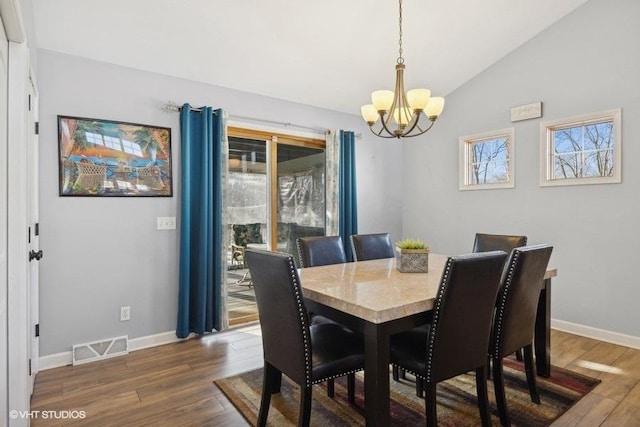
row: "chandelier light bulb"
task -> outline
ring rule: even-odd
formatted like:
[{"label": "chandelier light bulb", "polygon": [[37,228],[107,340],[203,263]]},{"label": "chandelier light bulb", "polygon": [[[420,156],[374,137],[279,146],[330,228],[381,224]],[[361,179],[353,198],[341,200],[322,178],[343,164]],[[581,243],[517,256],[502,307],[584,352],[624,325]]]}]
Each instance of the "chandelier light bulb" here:
[{"label": "chandelier light bulb", "polygon": [[432,97],[429,102],[427,106],[425,111],[430,120],[433,117],[437,118],[442,113],[445,101],[443,97]]},{"label": "chandelier light bulb", "polygon": [[413,111],[418,110],[424,110],[427,106],[429,102],[431,92],[427,89],[412,89],[407,92],[407,100],[409,105]]},{"label": "chandelier light bulb", "polygon": [[393,103],[394,99],[394,92],[389,90],[379,90],[373,92],[371,96],[373,106],[374,106],[377,111],[389,111]]},{"label": "chandelier light bulb", "polygon": [[363,105],[361,108],[361,113],[364,120],[368,123],[374,124],[378,119],[379,118],[379,114],[373,104],[366,104],[368,105]]},{"label": "chandelier light bulb", "polygon": [[[393,113],[393,117],[395,122],[399,125],[403,127],[407,125],[408,125],[411,120],[412,114],[411,109],[407,108],[402,109],[396,108]],[[404,113],[401,112],[404,111]]]}]

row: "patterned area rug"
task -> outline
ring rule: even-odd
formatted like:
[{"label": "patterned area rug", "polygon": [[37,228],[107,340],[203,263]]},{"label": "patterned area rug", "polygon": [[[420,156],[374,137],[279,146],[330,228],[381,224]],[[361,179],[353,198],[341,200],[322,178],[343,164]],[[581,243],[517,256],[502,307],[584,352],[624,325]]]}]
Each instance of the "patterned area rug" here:
[{"label": "patterned area rug", "polygon": [[[511,421],[513,426],[547,426],[593,389],[601,381],[553,366],[550,378],[538,378],[541,405],[531,403],[522,364],[514,359],[505,359],[505,384]],[[314,385],[311,421],[311,426],[364,426],[363,377],[361,372],[356,379],[356,405],[350,405],[346,398],[346,382],[343,378],[336,381],[335,399],[327,398],[325,385]],[[437,413],[439,426],[472,426],[481,425],[477,406],[474,374],[467,374],[437,384]],[[252,425],[256,424],[260,401],[262,382],[262,369],[214,382]],[[391,426],[412,426],[424,424],[425,414],[424,400],[415,396],[415,385],[411,380],[391,381]],[[299,388],[283,375],[281,393],[273,395],[269,412],[268,425],[277,426],[297,425],[298,414]],[[494,397],[492,380],[488,384],[493,426],[500,424]]]}]

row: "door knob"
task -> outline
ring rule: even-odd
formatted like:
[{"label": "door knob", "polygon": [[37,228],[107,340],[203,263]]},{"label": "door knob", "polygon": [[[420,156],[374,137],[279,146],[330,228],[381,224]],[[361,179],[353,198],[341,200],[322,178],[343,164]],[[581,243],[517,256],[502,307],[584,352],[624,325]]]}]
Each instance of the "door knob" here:
[{"label": "door knob", "polygon": [[37,252],[33,250],[31,250],[29,254],[29,261],[30,261],[34,260],[32,259],[39,260],[43,257],[43,252],[42,250],[38,250]]}]

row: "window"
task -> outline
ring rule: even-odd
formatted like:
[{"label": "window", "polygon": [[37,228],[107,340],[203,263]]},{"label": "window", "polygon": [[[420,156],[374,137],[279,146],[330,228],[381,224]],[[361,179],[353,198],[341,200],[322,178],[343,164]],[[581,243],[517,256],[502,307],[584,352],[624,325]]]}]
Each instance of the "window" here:
[{"label": "window", "polygon": [[540,186],[616,183],[621,183],[621,110],[617,109],[540,124]]},{"label": "window", "polygon": [[85,132],[85,134],[87,142],[98,145],[103,145],[102,139],[102,135],[100,134],[93,133],[89,132]]},{"label": "window", "polygon": [[139,144],[134,142],[122,139],[121,141],[122,141],[123,148],[126,153],[135,155],[141,157],[143,157],[143,155]]},{"label": "window", "polygon": [[103,137],[105,146],[114,150],[122,151],[121,145],[120,143],[120,139],[118,138],[104,135]]},{"label": "window", "polygon": [[514,132],[513,128],[506,129],[461,137],[459,141],[460,155],[460,173],[459,190],[465,190],[508,188],[514,188],[513,159],[513,146]]}]

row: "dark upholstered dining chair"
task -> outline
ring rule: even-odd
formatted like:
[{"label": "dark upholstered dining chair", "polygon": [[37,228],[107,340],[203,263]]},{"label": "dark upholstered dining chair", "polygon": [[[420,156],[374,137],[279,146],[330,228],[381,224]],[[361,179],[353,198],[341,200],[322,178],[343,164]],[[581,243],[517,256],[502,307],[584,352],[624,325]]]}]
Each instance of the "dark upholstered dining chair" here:
[{"label": "dark upholstered dining chair", "polygon": [[502,426],[510,425],[504,389],[503,372],[503,358],[519,349],[524,349],[524,360],[527,382],[531,399],[535,403],[540,403],[536,383],[535,368],[533,358],[533,345],[535,322],[540,291],[543,284],[543,280],[553,248],[548,245],[534,245],[515,248],[511,253],[504,272],[501,286],[496,303],[496,308],[489,352],[491,357],[495,395]]},{"label": "dark upholstered dining chair", "polygon": [[426,388],[425,404],[427,426],[437,426],[436,403],[436,383],[475,369],[478,403],[483,427],[491,425],[487,392],[487,353],[496,298],[507,254],[503,250],[483,253],[462,255],[449,258],[444,269],[434,305],[432,321],[427,328],[418,328],[391,336],[391,363],[416,376],[416,383]]},{"label": "dark upholstered dining chair", "polygon": [[394,249],[390,239],[389,233],[377,233],[373,234],[362,234],[350,236],[353,257],[355,261],[360,261],[387,258],[392,258],[395,256]]},{"label": "dark upholstered dining chair", "polygon": [[[483,252],[497,250],[503,250],[509,255],[514,248],[524,246],[527,244],[527,236],[519,235],[504,235],[492,234],[476,233],[473,248],[473,252]],[[523,358],[521,349],[518,349],[515,353],[518,360],[522,361]]]},{"label": "dark upholstered dining chair", "polygon": [[264,357],[264,376],[261,402],[258,418],[258,426],[266,426],[271,395],[280,391],[281,379],[283,373],[301,387],[299,418],[298,426],[308,426],[310,421],[312,390],[314,384],[345,375],[348,377],[348,399],[351,404],[354,400],[355,372],[364,369],[364,345],[362,336],[336,323],[309,324],[308,316],[296,267],[291,254],[285,254],[247,249],[246,253],[248,265],[252,275],[261,328]]},{"label": "dark upholstered dining chair", "polygon": [[527,244],[527,236],[511,235],[502,235],[492,234],[476,233],[473,248],[473,252],[482,252],[500,250],[507,252],[509,254],[511,250],[517,247],[524,246]]},{"label": "dark upholstered dining chair", "polygon": [[339,236],[314,236],[312,237],[302,237],[297,239],[297,244],[299,256],[299,266],[302,268],[343,263],[347,262],[343,243]]},{"label": "dark upholstered dining chair", "polygon": [[[345,263],[347,262],[343,243],[339,236],[305,236],[297,239],[297,250],[299,257],[299,266],[302,268]],[[332,319],[313,313],[309,313],[310,320],[311,324],[332,323]],[[330,378],[327,382],[327,393],[329,397],[334,397],[334,380]]]}]

